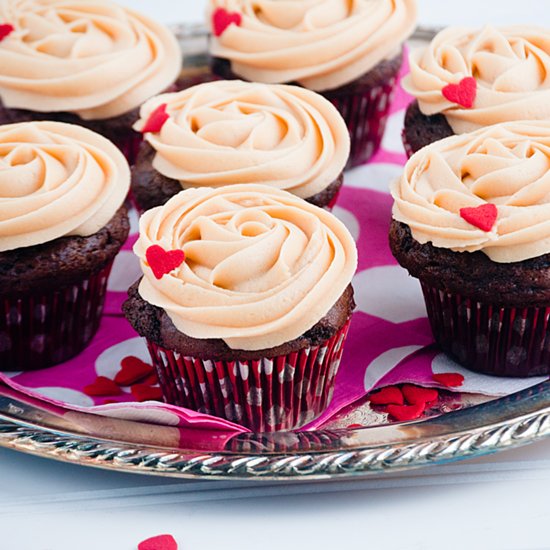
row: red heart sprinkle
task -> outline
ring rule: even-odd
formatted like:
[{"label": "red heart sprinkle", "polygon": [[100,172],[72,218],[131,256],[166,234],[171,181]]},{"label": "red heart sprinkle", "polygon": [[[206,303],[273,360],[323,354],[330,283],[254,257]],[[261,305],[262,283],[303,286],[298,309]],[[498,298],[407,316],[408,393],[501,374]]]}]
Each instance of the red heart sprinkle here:
[{"label": "red heart sprinkle", "polygon": [[116,375],[114,379],[115,383],[122,386],[129,386],[144,379],[154,373],[154,368],[137,357],[127,356],[121,362],[121,370]]},{"label": "red heart sprinkle", "polygon": [[384,388],[383,388],[377,392],[370,395],[369,398],[370,402],[374,405],[387,405],[391,404],[398,405],[404,405],[404,397],[399,387],[393,386],[389,386]]},{"label": "red heart sprinkle", "polygon": [[151,386],[155,386],[159,384],[159,380],[156,372],[154,372],[140,382]]},{"label": "red heart sprinkle", "polygon": [[426,404],[431,403],[437,400],[439,396],[437,389],[425,388],[412,385],[403,385],[402,390],[403,394],[406,400],[409,405]]},{"label": "red heart sprinkle", "polygon": [[136,400],[140,402],[152,400],[157,401],[162,401],[162,390],[158,387],[153,387],[146,384],[136,384],[131,387],[131,392],[133,396]]},{"label": "red heart sprinkle", "polygon": [[172,535],[164,534],[147,539],[138,544],[138,550],[178,550],[178,545]]},{"label": "red heart sprinkle", "polygon": [[212,22],[214,35],[218,37],[221,36],[230,25],[233,24],[240,26],[242,22],[242,17],[240,13],[236,12],[230,12],[223,8],[219,8],[214,11],[212,18]]},{"label": "red heart sprinkle", "polygon": [[12,24],[0,24],[0,41],[1,41],[11,34],[15,29]]},{"label": "red heart sprinkle", "polygon": [[98,376],[92,384],[85,386],[83,390],[86,395],[94,397],[99,397],[119,395],[122,393],[118,385],[112,380],[106,377],[102,376]]},{"label": "red heart sprinkle", "polygon": [[449,101],[467,108],[472,108],[474,104],[477,94],[477,80],[473,77],[465,77],[457,84],[447,84],[442,90],[443,96]]},{"label": "red heart sprinkle", "polygon": [[361,428],[365,427],[361,424],[354,423],[356,424],[351,424],[347,426],[347,429],[355,429]]},{"label": "red heart sprinkle", "polygon": [[464,376],[460,374],[456,373],[443,373],[439,374],[433,374],[432,376],[433,380],[442,385],[446,387],[459,387],[463,385],[464,381]]},{"label": "red heart sprinkle", "polygon": [[185,253],[181,250],[177,250],[165,251],[160,245],[151,245],[146,252],[146,260],[152,270],[155,277],[160,280],[164,275],[169,273],[180,266],[185,260]]},{"label": "red heart sprinkle", "polygon": [[169,119],[169,115],[166,110],[168,105],[165,103],[158,106],[150,115],[147,121],[140,132],[144,133],[151,132],[153,133],[160,132],[165,123]]},{"label": "red heart sprinkle", "polygon": [[498,216],[498,210],[495,204],[488,203],[475,207],[460,208],[460,216],[466,221],[472,225],[486,232],[491,231],[494,226]]},{"label": "red heart sprinkle", "polygon": [[404,422],[417,419],[421,417],[424,412],[426,407],[424,403],[419,403],[412,405],[388,405],[386,409],[387,413],[395,420]]}]

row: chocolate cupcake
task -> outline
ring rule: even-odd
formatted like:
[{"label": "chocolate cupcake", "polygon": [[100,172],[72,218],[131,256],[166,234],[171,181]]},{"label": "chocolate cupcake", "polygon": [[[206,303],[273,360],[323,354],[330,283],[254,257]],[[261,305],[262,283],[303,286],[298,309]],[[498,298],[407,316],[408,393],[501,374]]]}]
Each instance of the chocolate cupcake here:
[{"label": "chocolate cupcake", "polygon": [[394,89],[402,63],[402,45],[412,32],[416,23],[416,0],[378,0],[373,2],[340,0],[320,0],[316,2],[297,0],[282,3],[276,0],[240,0],[229,2],[225,0],[210,0],[208,15],[213,35],[211,46],[213,72],[226,79],[233,78],[273,84],[297,84],[322,94],[334,104],[343,116],[351,136],[351,153],[348,167],[366,163],[379,147],[384,131]]},{"label": "chocolate cupcake", "polygon": [[0,124],[46,119],[82,125],[108,138],[120,147],[131,162],[135,154],[141,137],[131,127],[138,114],[138,107],[147,99],[165,90],[175,82],[181,69],[181,55],[178,43],[169,30],[140,14],[106,0],[82,3],[68,3],[63,0],[31,0],[23,2],[12,0],[0,0],[0,21],[5,29],[0,38]]},{"label": "chocolate cupcake", "polygon": [[114,258],[128,235],[129,225],[123,202],[129,188],[130,172],[124,156],[113,144],[101,136],[79,126],[47,121],[0,126],[0,370],[26,370],[43,368],[65,361],[80,352],[95,334],[101,317],[109,272]]},{"label": "chocolate cupcake", "polygon": [[440,32],[427,47],[413,52],[410,57],[411,74],[403,80],[403,88],[416,98],[409,107],[406,114],[403,140],[409,156],[423,147],[445,137],[461,134],[499,123],[524,120],[550,120],[550,89],[547,83],[547,75],[550,69],[550,30],[534,26],[518,26],[498,28],[489,26],[479,30],[451,27]]},{"label": "chocolate cupcake", "polygon": [[550,122],[512,122],[481,129],[473,133],[449,137],[426,147],[411,157],[401,178],[391,187],[395,202],[390,237],[391,247],[396,260],[421,282],[434,337],[440,346],[464,366],[483,373],[506,376],[526,376],[550,374],[550,206]]},{"label": "chocolate cupcake", "polygon": [[130,291],[124,312],[136,331],[146,338],[166,402],[223,417],[259,431],[292,429],[303,425],[321,413],[330,400],[354,303],[350,283],[356,269],[357,255],[355,244],[346,227],[331,214],[284,191],[261,185],[236,185],[213,189],[191,189],[180,192],[163,206],[147,211],[140,220],[140,237],[133,249],[141,261],[144,277]]},{"label": "chocolate cupcake", "polygon": [[194,187],[220,187],[225,185],[246,183],[263,184],[288,191],[317,206],[330,208],[336,201],[343,179],[343,170],[349,155],[349,139],[344,121],[335,108],[320,95],[300,87],[249,83],[238,81],[217,81],[196,86],[180,92],[155,97],[142,106],[140,119],[134,127],[146,134],[132,174],[132,194],[139,208],[144,210],[161,205],[183,189]]}]

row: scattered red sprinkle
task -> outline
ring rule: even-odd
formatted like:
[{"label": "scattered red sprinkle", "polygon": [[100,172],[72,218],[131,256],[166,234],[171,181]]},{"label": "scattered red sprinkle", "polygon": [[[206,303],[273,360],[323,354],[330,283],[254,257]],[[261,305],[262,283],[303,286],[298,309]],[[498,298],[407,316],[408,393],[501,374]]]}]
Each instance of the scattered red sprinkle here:
[{"label": "scattered red sprinkle", "polygon": [[233,24],[240,26],[242,22],[242,17],[240,13],[236,12],[230,12],[225,9],[220,7],[213,12],[212,19],[212,24],[214,35],[218,37],[221,36],[230,25]]},{"label": "scattered red sprinkle", "polygon": [[156,372],[154,372],[140,382],[147,385],[149,385],[154,386],[159,384],[159,380]]},{"label": "scattered red sprinkle", "polygon": [[355,423],[356,424],[351,424],[347,426],[347,429],[352,429],[363,428],[363,426],[364,425]]},{"label": "scattered red sprinkle", "polygon": [[473,77],[465,77],[457,84],[449,84],[442,89],[443,96],[449,101],[467,108],[472,108],[474,104],[477,94],[477,80]]},{"label": "scattered red sprinkle", "polygon": [[121,394],[121,390],[117,384],[112,380],[106,377],[102,376],[98,376],[95,381],[91,384],[84,387],[84,393],[89,396],[98,397],[119,395]]},{"label": "scattered red sprinkle", "polygon": [[425,410],[426,406],[423,402],[418,404],[410,405],[387,405],[386,411],[389,415],[391,417],[395,420],[404,422],[417,419],[421,417]]},{"label": "scattered red sprinkle", "polygon": [[425,388],[412,385],[404,385],[402,388],[403,396],[404,394],[405,399],[409,405],[428,404],[437,401],[439,396],[439,392],[435,389]]},{"label": "scattered red sprinkle", "polygon": [[127,356],[121,362],[121,370],[116,375],[114,379],[115,383],[122,386],[129,386],[144,379],[154,373],[154,368],[137,357],[131,356]]},{"label": "scattered red sprinkle", "polygon": [[138,544],[138,550],[178,550],[178,545],[172,535],[164,534],[147,539]]},{"label": "scattered red sprinkle", "polygon": [[0,42],[8,36],[15,30],[12,24],[0,24]]},{"label": "scattered red sprinkle", "polygon": [[446,387],[459,387],[463,385],[464,381],[464,376],[460,374],[456,373],[443,373],[439,374],[433,374],[432,376],[433,380],[442,385]]},{"label": "scattered red sprinkle", "polygon": [[107,399],[101,404],[104,405],[114,404],[118,403],[118,401],[111,399]]},{"label": "scattered red sprinkle", "polygon": [[143,133],[151,132],[152,133],[160,132],[165,123],[169,119],[169,115],[166,110],[168,105],[165,103],[158,106],[150,115],[147,121],[141,131]]},{"label": "scattered red sprinkle", "polygon": [[472,225],[484,231],[491,231],[494,226],[498,216],[498,210],[495,204],[488,203],[475,207],[468,207],[460,209],[460,216],[466,221]]},{"label": "scattered red sprinkle", "polygon": [[136,384],[131,387],[131,392],[133,396],[138,402],[149,401],[149,400],[160,401],[162,400],[162,390],[158,387],[153,387],[146,384]]},{"label": "scattered red sprinkle", "polygon": [[153,272],[154,276],[158,279],[161,279],[164,275],[169,273],[181,265],[185,260],[185,253],[181,250],[175,250],[165,251],[160,245],[151,245],[146,252],[146,259]]},{"label": "scattered red sprinkle", "polygon": [[395,386],[389,386],[384,388],[383,388],[377,392],[370,395],[369,398],[370,402],[374,405],[387,405],[391,404],[398,405],[404,405],[404,397],[399,387]]}]

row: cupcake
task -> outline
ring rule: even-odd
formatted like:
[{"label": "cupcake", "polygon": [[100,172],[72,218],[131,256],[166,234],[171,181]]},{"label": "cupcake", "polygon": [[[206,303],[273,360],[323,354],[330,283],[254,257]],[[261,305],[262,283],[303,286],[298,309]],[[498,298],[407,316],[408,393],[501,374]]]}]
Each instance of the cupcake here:
[{"label": "cupcake", "polygon": [[295,83],[322,94],[336,106],[345,120],[351,136],[351,153],[349,167],[367,162],[379,147],[384,131],[393,92],[402,63],[402,45],[412,32],[416,22],[416,0],[316,0],[312,1],[294,0],[283,2],[276,0],[210,0],[208,14],[213,36],[211,47],[213,72],[226,79],[234,78],[272,84]]},{"label": "cupcake", "polygon": [[550,122],[529,121],[506,123],[443,139],[424,148],[412,156],[405,167],[404,174],[391,188],[395,200],[390,236],[392,251],[398,262],[420,281],[426,302],[428,314],[436,341],[444,350],[465,367],[482,373],[506,376],[526,376],[550,374],[550,148]]},{"label": "cupcake", "polygon": [[331,214],[288,193],[268,186],[243,184],[216,188],[188,189],[171,198],[165,205],[145,212],[140,221],[140,235],[134,249],[141,262],[144,277],[131,288],[123,309],[131,324],[147,341],[165,399],[169,403],[219,416],[241,424],[255,431],[271,431],[298,428],[319,415],[330,400],[354,304],[351,283],[358,262],[355,243],[344,225]]},{"label": "cupcake", "polygon": [[129,189],[130,171],[124,156],[111,142],[83,127],[56,122],[39,121],[0,126],[0,370],[27,370],[43,368],[62,362],[79,353],[89,342],[97,330],[102,312],[108,275],[114,258],[128,235],[129,225],[123,202]]},{"label": "cupcake", "polygon": [[67,2],[63,0],[0,0],[0,124],[46,119],[82,125],[106,137],[118,145],[131,162],[141,137],[131,128],[138,115],[138,107],[147,99],[165,90],[175,82],[181,69],[182,61],[178,43],[169,30],[142,15],[107,0],[96,0],[92,2]]},{"label": "cupcake", "polygon": [[477,130],[483,127],[505,122],[523,120],[550,120],[550,88],[547,75],[550,70],[550,30],[533,26],[515,26],[496,28],[490,26],[480,30],[451,27],[440,32],[427,47],[413,52],[410,57],[411,73],[403,81],[403,88],[416,98],[407,109],[403,139],[409,156],[423,147],[443,138]]},{"label": "cupcake", "polygon": [[349,153],[349,138],[344,121],[332,104],[316,93],[296,86],[254,84],[235,80],[206,83],[177,93],[165,94],[151,99],[142,106],[140,119],[134,127],[145,135],[132,175],[132,194],[140,209],[145,210],[163,204],[183,189],[194,187],[210,188],[240,183],[259,183],[286,190],[320,207],[331,207],[335,202],[343,180],[343,172]]}]

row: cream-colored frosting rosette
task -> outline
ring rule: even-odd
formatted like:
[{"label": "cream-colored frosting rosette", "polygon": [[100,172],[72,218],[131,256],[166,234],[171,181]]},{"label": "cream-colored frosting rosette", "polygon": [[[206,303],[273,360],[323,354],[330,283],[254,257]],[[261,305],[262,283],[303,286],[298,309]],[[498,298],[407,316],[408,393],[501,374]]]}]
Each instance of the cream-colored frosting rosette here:
[{"label": "cream-colored frosting rosette", "polygon": [[183,187],[215,187],[240,183],[264,183],[293,193],[302,198],[308,198],[322,191],[336,180],[345,167],[350,152],[350,139],[345,122],[332,104],[317,93],[295,86],[258,84],[238,81],[217,81],[196,86],[180,92],[157,96],[142,106],[140,119],[134,127],[140,132],[154,111],[164,103],[169,117],[159,132],[145,134],[145,139],[156,152],[152,167],[165,176],[180,181]]},{"label": "cream-colored frosting rosette", "polygon": [[[175,196],[163,206],[147,211],[140,220],[140,236],[133,250],[140,259],[144,275],[138,290],[143,299],[165,311],[179,331],[191,337],[223,339],[231,349],[258,350],[278,346],[301,336],[327,314],[350,283],[357,267],[357,253],[354,241],[346,227],[333,215],[286,192],[262,185],[242,185],[210,189],[188,189]],[[184,250],[186,260],[178,267],[158,279],[147,261],[147,250],[154,245],[161,246],[165,251]]]},{"label": "cream-colored frosting rosette", "polygon": [[214,56],[230,60],[233,72],[246,80],[268,83],[298,82],[305,87],[317,91],[333,89],[357,79],[381,62],[398,54],[400,46],[411,34],[416,24],[417,10],[415,0],[210,0],[208,14],[209,20],[213,21],[216,11],[222,9],[231,17],[237,15],[241,22],[228,25],[221,34],[213,39],[211,51]]},{"label": "cream-colored frosting rosette", "polygon": [[0,252],[46,243],[64,236],[90,236],[104,227],[112,218],[123,203],[129,189],[130,179],[130,170],[126,160],[118,148],[105,138],[83,127],[55,122],[39,121],[0,126]]},{"label": "cream-colored frosting rosette", "polygon": [[[420,110],[426,115],[443,114],[456,134],[472,131],[481,127],[514,120],[550,120],[550,29],[533,26],[514,26],[499,28],[488,26],[481,30],[457,27],[450,27],[439,33],[426,48],[414,51],[410,57],[411,73],[403,81],[403,88],[418,99]],[[470,77],[475,78],[477,85],[474,104],[471,108],[466,108],[445,98],[442,92],[446,86],[458,84],[461,80]]]},{"label": "cream-colored frosting rosette", "polygon": [[127,113],[151,97],[164,90],[175,81],[181,69],[181,53],[178,43],[169,30],[137,12],[122,7],[108,0],[96,0],[89,2],[74,0],[0,0],[0,23],[10,24],[15,28],[0,44],[0,98],[6,107],[24,109],[40,112],[55,112],[66,111],[78,114],[83,119],[106,119]]},{"label": "cream-colored frosting rosette", "polygon": [[[415,239],[422,244],[430,242],[436,247],[446,248],[459,252],[483,251],[492,261],[503,263],[518,262],[550,253],[550,122],[512,122],[481,129],[473,133],[450,137],[427,146],[412,156],[406,165],[402,177],[394,183],[391,190],[395,201],[393,212],[394,219],[409,226]],[[497,207],[496,222],[490,231],[483,231],[461,217],[461,208],[476,208],[489,203]]]}]

